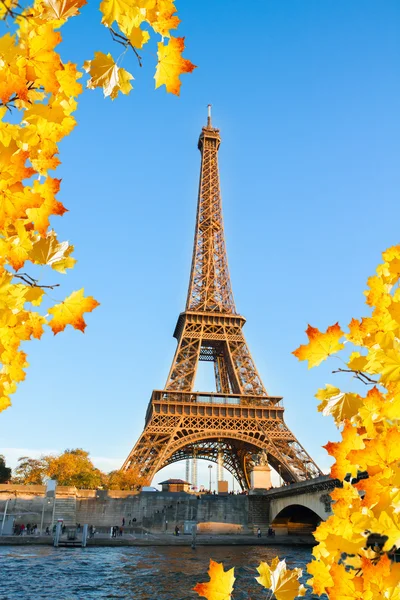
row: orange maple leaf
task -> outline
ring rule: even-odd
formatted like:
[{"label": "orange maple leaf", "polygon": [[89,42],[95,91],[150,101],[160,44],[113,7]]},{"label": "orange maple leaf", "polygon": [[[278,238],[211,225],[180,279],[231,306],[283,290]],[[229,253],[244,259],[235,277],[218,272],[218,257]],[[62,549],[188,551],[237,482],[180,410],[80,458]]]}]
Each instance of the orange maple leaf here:
[{"label": "orange maple leaf", "polygon": [[310,342],[306,345],[302,345],[293,352],[292,353],[300,360],[308,360],[308,369],[318,365],[330,355],[344,348],[344,344],[339,341],[344,334],[341,329],[338,323],[328,327],[326,333],[322,333],[318,329],[308,325],[306,332]]},{"label": "orange maple leaf", "polygon": [[234,582],[235,581],[234,572],[234,568],[224,572],[223,563],[218,563],[210,559],[210,564],[208,574],[210,577],[210,581],[205,583],[199,583],[192,589],[198,593],[198,595],[206,598],[209,600],[230,600]]},{"label": "orange maple leaf", "polygon": [[83,296],[84,292],[83,288],[80,290],[74,292],[61,303],[50,308],[48,312],[53,315],[53,319],[48,323],[54,334],[56,334],[64,330],[67,325],[71,325],[76,329],[80,329],[83,333],[86,326],[83,316],[83,312],[90,312],[100,305],[92,296],[86,297]]},{"label": "orange maple leaf", "polygon": [[164,45],[161,41],[158,45],[158,63],[156,69],[155,79],[156,83],[155,87],[157,88],[165,84],[168,93],[169,92],[179,96],[181,83],[178,77],[184,73],[190,73],[197,67],[188,60],[183,58],[182,54],[184,50],[184,38],[178,38],[170,37],[168,45]]},{"label": "orange maple leaf", "polygon": [[350,452],[355,449],[360,449],[364,448],[364,444],[362,438],[358,433],[356,428],[352,426],[350,422],[346,421],[342,434],[342,441],[337,443],[333,442],[328,442],[324,447],[330,455],[336,459],[336,463],[331,467],[331,477],[343,480],[347,474],[351,474],[354,478],[356,476],[359,466],[347,458]]}]

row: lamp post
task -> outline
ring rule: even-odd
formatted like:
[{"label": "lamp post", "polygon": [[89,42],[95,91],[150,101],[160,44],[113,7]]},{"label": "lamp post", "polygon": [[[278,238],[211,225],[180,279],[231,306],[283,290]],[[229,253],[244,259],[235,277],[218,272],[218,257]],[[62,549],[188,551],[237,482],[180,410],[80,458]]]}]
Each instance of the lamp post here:
[{"label": "lamp post", "polygon": [[212,465],[208,465],[209,473],[209,490],[211,494],[211,483],[212,467],[213,469]]},{"label": "lamp post", "polygon": [[282,481],[281,470],[281,466],[280,463],[278,467],[279,473],[279,478],[280,488],[282,485]]}]

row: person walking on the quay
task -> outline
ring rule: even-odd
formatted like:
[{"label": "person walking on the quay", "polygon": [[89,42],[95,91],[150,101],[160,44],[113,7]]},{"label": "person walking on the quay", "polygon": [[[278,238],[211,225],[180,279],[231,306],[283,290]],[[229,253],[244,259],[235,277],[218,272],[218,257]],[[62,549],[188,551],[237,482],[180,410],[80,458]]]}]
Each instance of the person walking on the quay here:
[{"label": "person walking on the quay", "polygon": [[260,538],[261,538],[261,531],[260,527],[258,527],[257,532],[257,537]]}]

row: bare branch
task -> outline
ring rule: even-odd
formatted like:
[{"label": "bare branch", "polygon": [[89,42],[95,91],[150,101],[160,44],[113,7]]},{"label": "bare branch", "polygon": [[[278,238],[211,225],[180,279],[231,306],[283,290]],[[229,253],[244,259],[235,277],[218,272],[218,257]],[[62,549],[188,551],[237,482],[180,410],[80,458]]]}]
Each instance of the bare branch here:
[{"label": "bare branch", "polygon": [[357,379],[358,379],[363,383],[366,385],[374,385],[379,383],[375,380],[371,378],[367,375],[361,371],[349,369],[344,369],[340,368],[337,370],[331,372],[333,373],[337,373],[342,372],[353,373]]},{"label": "bare branch", "polygon": [[132,44],[128,38],[122,35],[117,32],[111,27],[110,28],[110,32],[112,39],[118,43],[122,44],[125,47],[131,47],[136,56],[138,60],[139,66],[142,67],[141,57],[134,46]]},{"label": "bare branch", "polygon": [[23,274],[14,274],[14,277],[21,279],[25,283],[31,287],[35,287],[43,289],[53,289],[60,286],[60,284],[46,285],[42,285],[38,284],[38,280],[33,279],[33,278],[26,273],[21,273]]}]

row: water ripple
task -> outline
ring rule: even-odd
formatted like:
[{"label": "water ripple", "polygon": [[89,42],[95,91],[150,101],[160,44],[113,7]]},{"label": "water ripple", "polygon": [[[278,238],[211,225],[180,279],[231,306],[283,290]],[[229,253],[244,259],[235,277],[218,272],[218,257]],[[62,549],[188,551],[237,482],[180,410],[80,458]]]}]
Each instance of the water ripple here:
[{"label": "water ripple", "polygon": [[[207,571],[210,558],[224,563],[225,569],[235,566],[235,600],[247,600],[250,596],[256,598],[267,598],[268,594],[254,579],[256,573],[255,568],[261,560],[270,561],[275,555],[285,559],[289,567],[305,567],[311,556],[311,549],[302,547],[238,546],[198,547],[195,551],[188,547],[133,547],[111,548],[58,548],[37,546],[33,548],[0,547],[0,600],[99,600],[104,599],[139,600],[194,600],[199,596],[191,590],[197,582],[207,580]],[[314,597],[308,591],[307,598]]]}]

